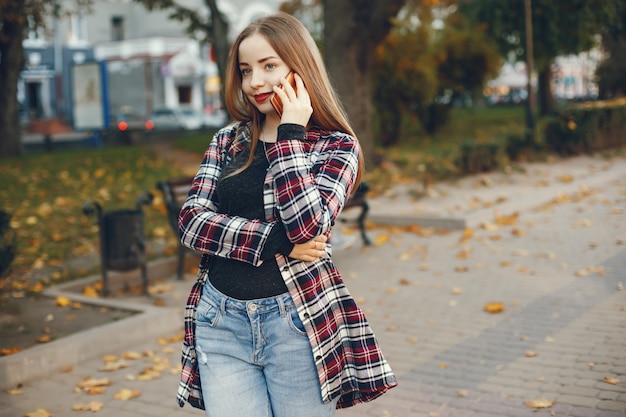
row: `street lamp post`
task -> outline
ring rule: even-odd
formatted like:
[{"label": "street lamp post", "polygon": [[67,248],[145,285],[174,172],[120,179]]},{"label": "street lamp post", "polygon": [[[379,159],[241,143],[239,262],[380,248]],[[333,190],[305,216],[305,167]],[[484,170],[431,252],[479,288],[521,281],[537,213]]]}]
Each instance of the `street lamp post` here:
[{"label": "street lamp post", "polygon": [[527,85],[526,117],[526,121],[527,131],[534,143],[535,135],[535,122],[534,118],[535,110],[535,99],[532,84],[532,74],[534,65],[533,60],[533,40],[532,17],[531,0],[524,0],[525,6],[525,18],[526,36],[525,40],[526,46]]}]

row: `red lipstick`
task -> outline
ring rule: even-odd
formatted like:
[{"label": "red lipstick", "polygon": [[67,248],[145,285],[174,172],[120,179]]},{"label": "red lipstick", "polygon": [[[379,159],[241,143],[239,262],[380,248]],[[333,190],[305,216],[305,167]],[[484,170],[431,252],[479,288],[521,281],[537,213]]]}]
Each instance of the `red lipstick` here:
[{"label": "red lipstick", "polygon": [[266,100],[275,93],[272,92],[267,92],[269,93],[265,93],[259,94],[254,96],[256,102],[259,103],[266,101]]}]

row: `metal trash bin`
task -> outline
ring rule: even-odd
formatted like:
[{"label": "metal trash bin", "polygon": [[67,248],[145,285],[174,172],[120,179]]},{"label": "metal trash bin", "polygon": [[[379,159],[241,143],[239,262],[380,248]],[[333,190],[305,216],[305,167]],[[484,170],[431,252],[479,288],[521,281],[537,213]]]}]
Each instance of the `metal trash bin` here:
[{"label": "metal trash bin", "polygon": [[117,271],[127,271],[140,268],[141,272],[143,294],[148,295],[148,282],[146,262],[144,233],[144,217],[142,206],[152,203],[153,195],[148,192],[144,192],[138,197],[135,209],[115,210],[103,213],[101,205],[94,201],[87,201],[83,207],[83,213],[88,216],[97,212],[100,240],[101,264],[103,287],[103,297],[107,297],[110,293],[107,274],[108,270]]}]

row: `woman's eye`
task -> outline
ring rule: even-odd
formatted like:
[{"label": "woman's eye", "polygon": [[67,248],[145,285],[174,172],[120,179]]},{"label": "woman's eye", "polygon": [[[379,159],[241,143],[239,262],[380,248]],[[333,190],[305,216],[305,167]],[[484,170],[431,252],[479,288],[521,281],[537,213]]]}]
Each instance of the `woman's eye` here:
[{"label": "woman's eye", "polygon": [[277,66],[274,64],[269,63],[266,65],[266,69],[273,69]]},{"label": "woman's eye", "polygon": [[250,74],[251,72],[251,70],[249,69],[242,69],[241,72],[241,74],[245,76],[246,75]]}]

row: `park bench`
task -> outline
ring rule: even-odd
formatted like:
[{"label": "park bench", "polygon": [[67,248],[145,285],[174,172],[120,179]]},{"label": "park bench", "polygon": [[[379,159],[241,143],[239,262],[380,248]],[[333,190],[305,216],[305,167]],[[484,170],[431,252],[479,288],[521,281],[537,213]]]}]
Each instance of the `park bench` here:
[{"label": "park bench", "polygon": [[[178,215],[182,206],[185,201],[192,183],[194,177],[182,177],[158,182],[157,187],[163,194],[164,201],[169,223],[178,238]],[[370,186],[363,182],[359,186],[348,201],[344,207],[344,211],[354,209],[360,209],[355,220],[360,232],[362,240],[364,245],[369,245],[371,242],[366,233],[366,227],[365,223],[369,208],[366,196]],[[196,254],[198,253],[182,245],[179,239],[177,257],[177,278],[182,280],[184,275],[184,262],[186,254]],[[347,222],[352,219],[340,218],[341,222]]]}]

